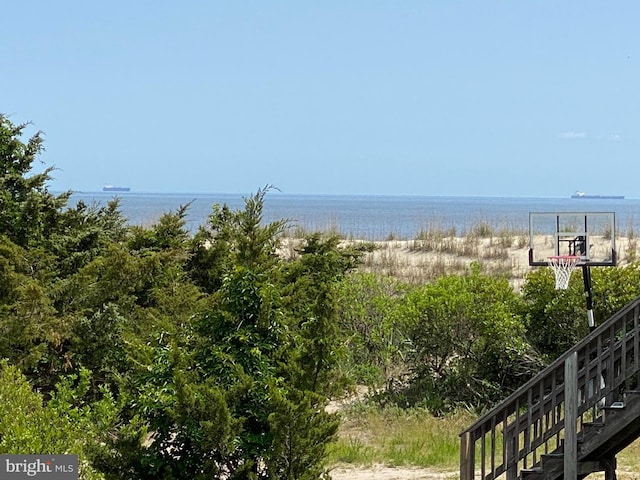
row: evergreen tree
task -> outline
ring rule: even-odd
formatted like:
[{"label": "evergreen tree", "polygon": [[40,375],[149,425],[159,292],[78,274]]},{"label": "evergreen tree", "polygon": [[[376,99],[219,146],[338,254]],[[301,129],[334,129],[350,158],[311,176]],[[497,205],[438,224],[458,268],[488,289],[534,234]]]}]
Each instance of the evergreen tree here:
[{"label": "evergreen tree", "polygon": [[[190,247],[183,266],[202,292],[201,309],[192,304],[191,317],[178,323],[175,311],[173,321],[155,322],[152,326],[155,336],[144,343],[137,342],[131,356],[136,365],[127,384],[126,396],[132,400],[126,410],[127,424],[139,424],[146,435],[144,445],[139,434],[123,426],[109,442],[108,453],[96,460],[108,477],[165,478],[186,479],[219,477],[267,479],[276,478],[320,478],[326,446],[336,433],[339,420],[323,410],[328,397],[310,390],[299,374],[309,368],[300,361],[309,342],[297,327],[296,292],[287,290],[288,282],[296,280],[287,270],[287,263],[275,254],[286,221],[263,224],[262,213],[265,190],[247,199],[243,210],[233,212],[225,206],[215,206],[209,224],[192,241],[204,243]],[[343,274],[346,264],[327,246],[324,252],[334,259],[327,264],[304,261],[304,276],[334,283]],[[159,230],[153,232],[135,232],[133,244],[154,256]],[[327,362],[321,362],[314,384],[319,392],[327,392]],[[326,341],[331,347],[317,353],[329,355],[335,348],[333,336]],[[300,290],[297,301],[305,302],[309,297]],[[148,312],[152,304],[137,305]],[[169,300],[158,298],[158,308]],[[326,303],[322,308],[332,311]],[[168,238],[176,238],[174,231]]]},{"label": "evergreen tree", "polygon": [[34,163],[43,149],[43,141],[41,132],[37,132],[24,142],[23,137],[28,124],[15,125],[5,116],[0,113],[0,234],[4,234],[15,243],[23,247],[41,245],[58,225],[60,209],[66,205],[71,192],[55,196],[49,192],[47,186],[53,167],[46,168],[41,172],[34,172]]}]

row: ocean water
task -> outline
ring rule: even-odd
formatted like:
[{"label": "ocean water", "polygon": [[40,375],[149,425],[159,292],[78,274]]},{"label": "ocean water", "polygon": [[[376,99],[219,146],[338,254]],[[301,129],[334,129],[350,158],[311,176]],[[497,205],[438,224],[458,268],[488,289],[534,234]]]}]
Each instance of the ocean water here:
[{"label": "ocean water", "polygon": [[[640,199],[583,199],[561,198],[480,197],[353,195],[297,195],[269,192],[265,197],[264,222],[287,219],[292,228],[301,228],[307,231],[325,231],[330,229],[349,237],[373,240],[381,240],[392,237],[407,239],[414,238],[420,231],[428,229],[452,229],[459,235],[482,223],[496,229],[506,229],[528,231],[529,212],[616,212],[616,232],[640,232]],[[130,224],[150,226],[164,213],[175,211],[182,205],[190,204],[187,217],[187,227],[194,233],[200,225],[205,225],[214,204],[226,204],[233,209],[244,208],[244,194],[180,194],[118,193],[122,212]],[[81,200],[89,204],[104,204],[114,197],[114,193],[74,193],[70,203]]]}]

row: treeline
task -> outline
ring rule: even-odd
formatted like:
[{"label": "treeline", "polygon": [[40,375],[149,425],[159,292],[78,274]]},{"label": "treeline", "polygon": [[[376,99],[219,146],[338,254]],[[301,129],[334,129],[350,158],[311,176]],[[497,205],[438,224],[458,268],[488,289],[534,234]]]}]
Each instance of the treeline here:
[{"label": "treeline", "polygon": [[[513,291],[505,278],[484,274],[476,264],[466,274],[445,276],[425,285],[408,285],[389,277],[358,273],[359,259],[371,245],[343,242],[336,236],[309,233],[291,258],[278,256],[278,247],[289,226],[285,220],[265,224],[261,216],[269,186],[246,198],[243,210],[214,205],[207,223],[192,236],[184,226],[189,205],[167,213],[151,227],[128,226],[116,200],[105,205],[69,204],[70,192],[54,196],[47,187],[53,168],[34,173],[34,163],[44,149],[40,133],[24,139],[25,128],[0,115],[0,410],[0,453],[76,453],[80,456],[81,479],[318,479],[324,475],[325,448],[335,436],[340,417],[325,410],[328,400],[348,393],[358,382],[379,388],[374,401],[406,407],[421,405],[438,416],[461,407],[483,410],[498,401],[588,332],[579,277],[567,291],[555,291],[552,275],[545,268],[530,273],[520,294]],[[593,271],[596,317],[602,321],[639,294],[640,267],[635,265]]]}]

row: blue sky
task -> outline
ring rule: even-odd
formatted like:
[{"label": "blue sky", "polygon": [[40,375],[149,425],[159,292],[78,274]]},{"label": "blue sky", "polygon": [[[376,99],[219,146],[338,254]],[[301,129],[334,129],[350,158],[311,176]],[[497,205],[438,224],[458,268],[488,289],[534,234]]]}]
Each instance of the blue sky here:
[{"label": "blue sky", "polygon": [[96,191],[109,182],[145,192],[249,193],[269,183],[288,193],[525,196],[568,196],[576,190],[640,197],[640,92],[640,4],[636,1],[477,1],[211,1],[114,1],[108,2],[29,0],[4,4],[0,52],[0,110],[15,123],[30,121],[47,135],[42,161],[57,168],[51,188]]}]

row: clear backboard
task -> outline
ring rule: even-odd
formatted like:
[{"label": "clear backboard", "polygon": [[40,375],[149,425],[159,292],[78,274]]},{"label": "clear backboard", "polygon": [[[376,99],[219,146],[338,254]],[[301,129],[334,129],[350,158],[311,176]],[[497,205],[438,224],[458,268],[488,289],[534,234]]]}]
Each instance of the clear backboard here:
[{"label": "clear backboard", "polygon": [[530,266],[549,266],[549,258],[560,256],[580,256],[579,265],[602,266],[616,266],[615,231],[615,212],[531,212],[529,216],[530,239],[529,262]]}]

